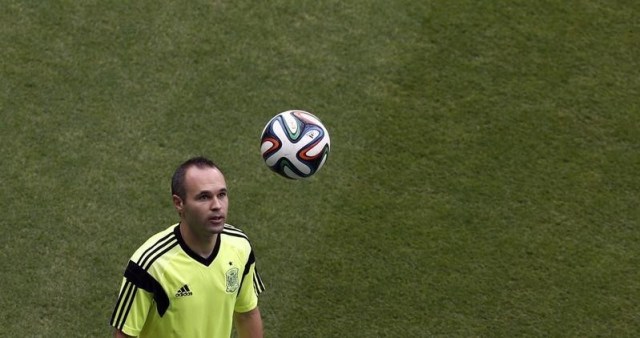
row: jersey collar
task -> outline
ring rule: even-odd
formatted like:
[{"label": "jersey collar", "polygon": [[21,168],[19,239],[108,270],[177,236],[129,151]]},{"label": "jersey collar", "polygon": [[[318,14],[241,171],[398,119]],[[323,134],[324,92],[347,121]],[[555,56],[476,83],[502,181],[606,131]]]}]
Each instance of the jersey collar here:
[{"label": "jersey collar", "polygon": [[195,253],[192,249],[188,247],[181,234],[179,229],[180,223],[174,229],[174,233],[176,237],[179,244],[184,252],[193,259],[198,262],[208,267],[213,261],[217,255],[219,251],[221,238],[220,233],[217,237],[215,245],[213,250],[210,256],[206,258],[201,257],[199,254]]}]

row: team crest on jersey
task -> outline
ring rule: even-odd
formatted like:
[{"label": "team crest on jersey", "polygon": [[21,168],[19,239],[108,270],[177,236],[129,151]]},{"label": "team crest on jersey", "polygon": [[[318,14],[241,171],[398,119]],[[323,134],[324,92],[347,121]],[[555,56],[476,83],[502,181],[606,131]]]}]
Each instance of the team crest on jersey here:
[{"label": "team crest on jersey", "polygon": [[226,278],[226,292],[231,293],[236,292],[238,289],[240,284],[239,281],[239,269],[235,267],[231,267],[225,274]]}]

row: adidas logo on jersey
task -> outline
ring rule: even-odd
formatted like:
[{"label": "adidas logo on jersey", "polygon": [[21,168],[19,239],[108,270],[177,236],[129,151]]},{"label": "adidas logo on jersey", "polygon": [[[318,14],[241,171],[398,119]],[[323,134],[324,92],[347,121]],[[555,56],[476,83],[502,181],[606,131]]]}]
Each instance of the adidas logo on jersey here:
[{"label": "adidas logo on jersey", "polygon": [[186,284],[180,288],[176,294],[175,297],[183,297],[190,296],[193,294],[189,288],[187,284]]}]

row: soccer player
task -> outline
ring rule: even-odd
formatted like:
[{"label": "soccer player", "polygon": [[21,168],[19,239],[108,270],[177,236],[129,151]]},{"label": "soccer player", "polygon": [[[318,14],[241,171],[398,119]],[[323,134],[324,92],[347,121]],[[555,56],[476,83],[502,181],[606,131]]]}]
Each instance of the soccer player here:
[{"label": "soccer player", "polygon": [[133,255],[126,268],[115,308],[109,323],[115,328],[115,337],[230,337],[234,325],[239,337],[263,337],[262,319],[258,306],[258,295],[265,289],[256,269],[255,257],[247,236],[240,230],[226,223],[228,204],[228,194],[224,175],[218,167],[207,158],[196,157],[188,160],[178,167],[173,176],[171,185],[173,204],[179,215],[180,222],[150,237]]}]

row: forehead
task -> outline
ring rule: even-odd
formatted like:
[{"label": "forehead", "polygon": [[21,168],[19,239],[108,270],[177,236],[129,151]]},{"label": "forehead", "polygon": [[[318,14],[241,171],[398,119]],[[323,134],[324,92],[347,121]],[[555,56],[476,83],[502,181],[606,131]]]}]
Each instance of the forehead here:
[{"label": "forehead", "polygon": [[194,193],[198,193],[202,191],[218,191],[226,188],[226,183],[223,174],[217,169],[208,167],[204,168],[199,168],[194,166],[188,169],[185,174],[185,187],[187,194]]}]

